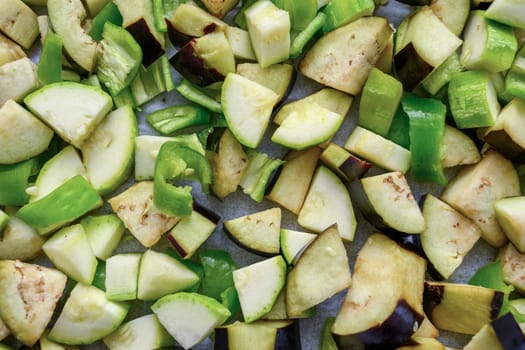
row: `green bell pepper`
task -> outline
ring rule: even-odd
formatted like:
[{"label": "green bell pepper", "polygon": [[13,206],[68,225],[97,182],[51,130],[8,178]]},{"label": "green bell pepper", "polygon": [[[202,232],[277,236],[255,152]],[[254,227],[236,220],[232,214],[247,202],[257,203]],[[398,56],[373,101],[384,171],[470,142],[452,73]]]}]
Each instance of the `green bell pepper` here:
[{"label": "green bell pepper", "polygon": [[239,298],[237,291],[233,285],[224,290],[220,295],[221,299],[221,303],[230,311],[231,315],[230,319],[227,322],[236,318],[241,309]]},{"label": "green bell pepper", "polygon": [[178,130],[191,126],[207,124],[210,122],[210,114],[209,110],[198,106],[184,105],[180,105],[176,106],[172,106],[161,109],[147,115],[146,120],[155,130],[164,135],[168,135]]},{"label": "green bell pepper", "polygon": [[129,86],[137,74],[142,62],[142,49],[130,32],[120,26],[115,25],[110,22],[105,22],[102,35],[102,39],[100,42],[100,49],[98,53],[97,75],[101,82],[109,91],[112,96],[118,95],[124,89]]},{"label": "green bell pepper", "polygon": [[198,88],[185,79],[182,79],[178,85],[177,84],[176,90],[184,97],[190,101],[209,109],[213,112],[218,113],[222,113],[222,104],[206,94],[203,90]]},{"label": "green bell pepper", "polygon": [[102,198],[86,179],[80,175],[76,175],[65,182],[46,196],[38,200],[25,205],[17,212],[16,216],[35,228],[48,231],[47,230],[54,227],[59,227],[64,224],[72,222],[93,209],[97,208],[103,204]]},{"label": "green bell pepper", "polygon": [[344,0],[331,0],[324,8],[322,11],[327,17],[323,28],[323,32],[326,33],[363,16],[371,16],[375,9],[375,4],[373,0],[356,0],[352,1]]},{"label": "green bell pepper", "polygon": [[63,45],[60,36],[50,31],[45,37],[37,69],[37,75],[40,82],[44,84],[49,84],[61,81],[62,79],[62,49]]},{"label": "green bell pepper", "polygon": [[170,215],[179,216],[191,215],[192,211],[193,198],[191,192],[191,186],[173,186],[167,182],[171,180],[199,180],[203,193],[209,193],[209,186],[211,183],[211,167],[206,157],[194,149],[182,145],[178,142],[170,141],[163,144],[160,149],[155,163],[154,178],[154,204],[160,210]]},{"label": "green bell pepper", "polygon": [[335,317],[327,317],[325,320],[321,333],[320,350],[335,350],[339,349],[335,341],[331,332],[331,330],[332,326],[335,321]]},{"label": "green bell pepper", "polygon": [[104,23],[109,22],[117,26],[122,26],[123,18],[117,6],[114,2],[110,1],[102,9],[93,19],[91,29],[89,34],[95,41],[99,41],[102,39],[102,35],[104,28]]},{"label": "green bell pepper", "polygon": [[316,15],[317,11],[317,0],[273,0],[273,3],[278,7],[288,12],[290,17],[292,31],[302,30],[306,28]]},{"label": "green bell pepper", "polygon": [[0,165],[0,205],[13,205],[17,206],[26,204],[29,200],[29,196],[26,192],[26,190],[29,186],[29,177],[34,174],[38,164],[37,158],[33,158],[14,164],[4,165]]},{"label": "green bell pepper", "polygon": [[323,12],[318,12],[317,14],[308,25],[295,36],[292,41],[290,49],[290,57],[293,58],[299,57],[302,53],[304,48],[308,43],[317,33],[324,25],[326,20],[326,16]]},{"label": "green bell pepper", "polygon": [[419,180],[435,182],[441,185],[447,184],[447,179],[444,174],[441,164],[441,156],[440,151],[442,138],[444,133],[445,123],[446,106],[441,102],[437,100],[429,98],[422,98],[414,94],[404,94],[401,102],[403,110],[409,116],[409,126],[411,161],[411,168],[415,178]]},{"label": "green bell pepper", "polygon": [[[201,293],[214,298],[219,301],[223,300],[221,294],[234,285],[232,272],[239,267],[238,266],[229,253],[223,250],[215,249],[206,249],[199,252],[199,258],[204,270],[204,276],[202,280]],[[228,298],[232,297],[230,294]]]},{"label": "green bell pepper", "polygon": [[167,26],[165,18],[170,17],[174,10],[178,7],[180,3],[186,1],[172,0],[153,0],[152,4],[153,8],[154,21],[156,29],[161,32],[167,32]]},{"label": "green bell pepper", "polygon": [[490,288],[504,293],[504,297],[501,309],[498,317],[510,312],[515,318],[517,322],[525,322],[525,314],[522,314],[509,303],[509,299],[510,295],[515,289],[513,285],[509,285],[504,282],[501,261],[497,260],[482,267],[474,274],[468,282],[468,284]]}]

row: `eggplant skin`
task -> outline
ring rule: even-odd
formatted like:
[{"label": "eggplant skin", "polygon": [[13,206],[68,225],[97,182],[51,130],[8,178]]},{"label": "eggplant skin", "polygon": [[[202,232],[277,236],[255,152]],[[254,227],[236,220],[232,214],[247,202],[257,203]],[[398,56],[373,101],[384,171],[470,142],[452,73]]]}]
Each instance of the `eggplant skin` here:
[{"label": "eggplant skin", "polygon": [[525,350],[525,337],[521,330],[521,329],[511,313],[507,313],[491,322],[491,325],[496,335],[504,350]]},{"label": "eggplant skin", "polygon": [[158,42],[156,38],[151,34],[150,29],[146,21],[142,18],[137,21],[126,26],[126,28],[133,36],[137,42],[141,46],[143,54],[143,64],[147,67],[153,63],[156,59],[163,55],[164,51],[162,44]]},{"label": "eggplant skin", "polygon": [[342,336],[335,336],[339,350],[354,350],[358,349],[375,350],[386,350],[395,349],[402,345],[406,344],[415,331],[423,321],[424,315],[420,314],[409,305],[404,299],[398,301],[396,307],[391,315],[379,325],[373,327],[356,335]]},{"label": "eggplant skin", "polygon": [[381,324],[363,332],[358,335],[361,340],[366,344],[366,348],[371,350],[390,349],[394,349],[407,342],[415,331],[423,321],[424,317],[416,311],[404,300],[400,300],[397,305],[393,313]]},{"label": "eggplant skin", "polygon": [[192,39],[177,52],[170,60],[171,65],[183,76],[189,81],[199,86],[205,86],[216,82],[223,81],[225,77],[215,69],[205,67],[204,59],[196,54],[194,48],[194,39]]},{"label": "eggplant skin", "polygon": [[400,52],[395,55],[394,60],[394,66],[396,75],[401,82],[402,82],[405,89],[410,91],[417,87],[419,84],[434,68],[422,59],[417,52],[412,43],[407,44]]}]

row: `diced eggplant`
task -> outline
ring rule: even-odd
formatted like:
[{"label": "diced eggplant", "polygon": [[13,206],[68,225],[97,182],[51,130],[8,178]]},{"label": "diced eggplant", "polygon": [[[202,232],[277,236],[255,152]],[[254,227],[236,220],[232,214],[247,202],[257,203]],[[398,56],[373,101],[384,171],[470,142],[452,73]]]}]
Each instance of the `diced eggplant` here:
[{"label": "diced eggplant", "polygon": [[227,195],[236,191],[240,183],[248,163],[248,157],[242,146],[227,128],[222,135],[219,142],[217,152],[208,151],[208,157],[212,166],[212,178],[211,191],[220,199],[224,199]]},{"label": "diced eggplant", "polygon": [[0,66],[4,64],[22,58],[27,56],[24,51],[18,44],[6,37],[0,33]]},{"label": "diced eggplant", "polygon": [[287,153],[283,159],[285,162],[278,174],[266,198],[282,206],[295,214],[298,214],[302,206],[308,191],[321,150],[317,146],[309,149],[301,151],[291,151]]},{"label": "diced eggplant", "polygon": [[525,139],[524,135],[525,131],[523,127],[523,121],[525,110],[525,101],[518,98],[514,98],[507,104],[503,108],[500,112],[493,126],[487,129],[483,136],[483,140],[489,144],[507,158],[512,160],[522,156],[525,151]]},{"label": "diced eggplant", "polygon": [[152,2],[147,0],[114,0],[123,18],[123,27],[127,29],[134,37],[141,47],[143,54],[143,65],[148,66],[151,64],[164,53],[165,47],[165,39],[163,33],[158,31],[154,23],[153,11],[152,6]]},{"label": "diced eggplant", "polygon": [[173,44],[177,45],[185,43],[193,38],[199,37],[217,30],[224,29],[227,25],[226,23],[201,8],[190,3],[180,3],[173,12],[171,16],[166,19],[168,35]]},{"label": "diced eggplant", "polygon": [[405,176],[399,172],[389,172],[382,174],[363,178],[358,181],[354,181],[350,186],[350,191],[352,196],[365,217],[370,222],[380,229],[392,230],[404,233],[420,234],[425,228],[425,221],[420,208],[413,195]]},{"label": "diced eggplant", "polygon": [[494,203],[496,218],[501,227],[505,233],[506,236],[521,253],[525,253],[525,223],[522,214],[525,207],[525,196],[519,196],[517,197],[511,197],[498,200]]},{"label": "diced eggplant", "polygon": [[336,227],[330,227],[314,239],[299,258],[295,266],[288,274],[286,284],[286,308],[288,317],[294,317],[300,314],[322,302],[346,288],[351,284],[351,274],[345,247]]},{"label": "diced eggplant", "polygon": [[425,281],[424,296],[425,311],[434,325],[439,329],[460,333],[473,335],[477,333],[484,325],[497,317],[501,308],[503,301],[503,292],[479,286],[456,283],[440,282]]},{"label": "diced eggplant", "polygon": [[490,244],[496,247],[502,247],[508,239],[497,222],[494,209],[494,202],[502,198],[520,195],[520,185],[516,169],[511,162],[492,149],[483,154],[482,160],[474,165],[466,166],[453,178],[445,189],[440,198],[469,218],[480,227],[483,238]]},{"label": "diced eggplant", "polygon": [[30,49],[39,34],[37,19],[37,14],[26,4],[21,0],[11,0],[9,1],[2,1],[0,4],[0,31],[9,37],[14,41],[26,49]]},{"label": "diced eggplant", "polygon": [[434,338],[416,337],[415,336],[410,339],[408,343],[399,347],[395,350],[445,350],[445,346],[438,340]]},{"label": "diced eggplant", "polygon": [[179,254],[179,255],[185,259],[190,258],[197,250],[210,236],[214,231],[220,218],[215,213],[211,213],[208,209],[202,209],[198,206],[195,205],[191,215],[182,218],[170,231],[167,236],[170,243]]},{"label": "diced eggplant", "polygon": [[219,18],[223,18],[229,11],[236,7],[239,1],[240,0],[202,0],[202,2],[207,9],[211,13],[215,16]]},{"label": "diced eggplant", "polygon": [[55,308],[63,293],[66,284],[67,276],[56,269],[22,262],[17,260],[1,260],[0,265],[0,317],[18,340],[29,347],[33,346],[38,340],[51,320]]},{"label": "diced eggplant", "polygon": [[349,183],[355,180],[362,178],[372,165],[372,164],[355,156],[335,143],[329,142],[320,155],[320,160],[341,177]]},{"label": "diced eggplant", "polygon": [[403,344],[412,336],[424,319],[423,304],[422,300],[426,265],[426,261],[417,255],[403,248],[383,234],[373,234],[368,239],[358,254],[355,264],[352,283],[338,313],[336,320],[332,328],[333,333],[340,336],[339,341],[356,339],[368,347],[381,349],[399,346]]},{"label": "diced eggplant", "polygon": [[153,182],[149,181],[143,181],[135,184],[125,191],[107,200],[116,214],[117,214],[131,234],[135,236],[144,247],[151,247],[160,240],[161,236],[175,225],[181,218],[169,216],[158,210],[153,203]]},{"label": "diced eggplant", "polygon": [[498,258],[501,262],[502,273],[504,282],[512,285],[521,293],[525,293],[525,254],[520,253],[512,243],[508,243],[508,244],[501,248],[498,254]]},{"label": "diced eggplant", "polygon": [[525,338],[521,330],[514,317],[511,313],[506,313],[506,314],[484,325],[480,331],[473,336],[469,342],[465,345],[464,350],[516,350],[525,348]]},{"label": "diced eggplant", "polygon": [[470,0],[432,0],[430,6],[432,10],[436,15],[455,35],[459,36],[462,32],[468,17],[470,10]]},{"label": "diced eggplant", "polygon": [[456,128],[449,125],[445,125],[445,131],[442,138],[441,145],[441,165],[445,168],[461,165],[475,164],[481,160],[481,155],[474,141],[466,134]]},{"label": "diced eggplant", "polygon": [[171,65],[183,76],[189,81],[200,86],[205,86],[224,79],[227,74],[231,72],[235,72],[235,60],[231,46],[223,31],[214,31],[198,38],[194,38],[181,48],[170,60]]},{"label": "diced eggplant", "polygon": [[37,67],[28,57],[23,57],[2,65],[0,68],[0,86],[5,87],[0,90],[0,105],[2,105],[11,99],[15,101],[20,102],[31,92],[38,88],[39,84],[37,73]]},{"label": "diced eggplant", "polygon": [[420,235],[422,247],[426,255],[433,266],[443,278],[448,279],[451,275],[462,262],[464,258],[481,236],[480,229],[469,219],[464,216],[459,212],[431,194],[427,194],[425,198],[422,211],[425,222],[425,228]]},{"label": "diced eggplant", "polygon": [[[299,63],[299,70],[307,77],[327,86],[355,95],[359,93],[370,71],[379,58],[381,53],[387,45],[392,33],[392,29],[385,18],[372,16],[370,17],[362,17],[350,23],[336,29],[326,34],[314,44]],[[346,42],[346,45],[341,45],[341,42]]]},{"label": "diced eggplant", "polygon": [[214,346],[214,350],[241,350],[251,348],[257,344],[257,348],[263,350],[276,350],[281,349],[300,350],[299,327],[297,322],[285,320],[287,321],[258,321],[251,323],[237,322],[215,329]]},{"label": "diced eggplant", "polygon": [[274,255],[279,253],[280,249],[281,208],[272,208],[224,221],[224,226],[230,236],[235,242],[248,249],[257,253],[265,255]]}]

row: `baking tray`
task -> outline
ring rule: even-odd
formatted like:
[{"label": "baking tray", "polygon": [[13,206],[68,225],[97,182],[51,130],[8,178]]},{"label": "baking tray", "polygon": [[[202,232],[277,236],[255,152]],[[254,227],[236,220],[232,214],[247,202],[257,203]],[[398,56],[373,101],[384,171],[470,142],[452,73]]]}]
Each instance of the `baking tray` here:
[{"label": "baking tray", "polygon": [[[245,266],[264,259],[262,257],[251,253],[232,242],[224,231],[222,223],[226,220],[276,206],[276,204],[267,200],[258,203],[254,201],[240,189],[227,197],[222,201],[212,196],[206,196],[200,190],[199,186],[195,185],[193,190],[194,198],[198,203],[219,214],[221,219],[216,230],[204,245],[205,248],[219,248],[228,251],[240,266]],[[335,316],[344,298],[346,290],[317,306],[315,316],[298,320],[302,349],[307,350],[319,349],[319,341],[322,327],[326,317]],[[466,282],[479,267],[494,259],[496,251],[480,239],[466,258],[463,263],[448,280],[452,282]],[[137,113],[140,135],[157,135],[145,120],[145,116],[153,111],[167,106],[185,103],[185,99],[174,90],[157,98],[145,105]],[[359,211],[355,206],[355,212],[358,224],[354,242],[346,243],[351,269],[357,254],[369,234],[378,231],[364,219]],[[391,0],[386,5],[377,7],[375,15],[387,17],[395,29],[407,14],[411,12],[413,7]],[[298,74],[292,90],[283,103],[295,100],[319,89],[322,86]],[[342,145],[356,124],[359,99],[357,96],[343,124],[333,140],[336,144]],[[273,157],[282,157],[287,150],[269,141],[269,137],[276,126],[270,124],[259,150]],[[427,193],[440,195],[442,188],[436,185],[414,182],[409,173],[407,177],[417,200]],[[440,339],[446,346],[462,347],[471,337],[442,331]],[[145,249],[127,233],[115,253],[141,251]],[[150,312],[150,303],[134,302],[126,321]],[[282,228],[305,230],[297,225],[296,216],[283,208]],[[213,349],[212,341],[208,338],[193,349]],[[170,246],[165,238],[161,240],[153,249],[163,251]],[[106,349],[105,345],[100,342],[80,348],[87,349]],[[36,64],[40,48],[37,43],[30,53]],[[132,178],[111,196],[123,191],[133,183]],[[105,213],[111,211],[107,203],[95,213]],[[451,178],[458,169],[446,169],[446,175]],[[176,83],[182,78],[174,69],[173,74]],[[171,46],[168,50],[168,56],[174,55],[176,49]],[[45,8],[36,8],[38,14],[45,14]],[[39,263],[49,265],[49,261],[40,259]],[[380,169],[372,168],[371,173],[380,173]],[[230,22],[234,11],[225,18]]]}]

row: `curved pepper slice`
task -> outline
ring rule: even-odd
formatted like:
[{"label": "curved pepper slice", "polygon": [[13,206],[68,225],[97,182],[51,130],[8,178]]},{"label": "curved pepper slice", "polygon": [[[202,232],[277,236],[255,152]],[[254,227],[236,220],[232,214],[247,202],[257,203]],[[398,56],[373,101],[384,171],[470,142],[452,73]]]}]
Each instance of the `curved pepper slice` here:
[{"label": "curved pepper slice", "polygon": [[210,111],[200,106],[182,105],[177,105],[164,108],[156,111],[146,116],[146,118],[149,124],[157,131],[164,135],[168,135],[178,130],[191,126],[209,124],[210,120]]},{"label": "curved pepper slice", "polygon": [[435,182],[441,185],[447,185],[447,179],[444,174],[441,164],[441,143],[445,126],[445,120],[446,108],[444,104],[438,100],[429,98],[422,98],[414,94],[406,94],[402,99],[402,108],[409,118],[410,151],[412,155],[411,166],[414,177],[419,180]]},{"label": "curved pepper slice", "polygon": [[155,163],[154,180],[154,203],[157,208],[169,215],[180,216],[190,215],[192,211],[193,199],[191,193],[191,186],[173,186],[167,181],[174,180],[199,180],[203,193],[209,193],[209,187],[211,183],[211,168],[209,163],[205,156],[198,152],[177,142],[170,141],[163,144],[160,149]]}]

